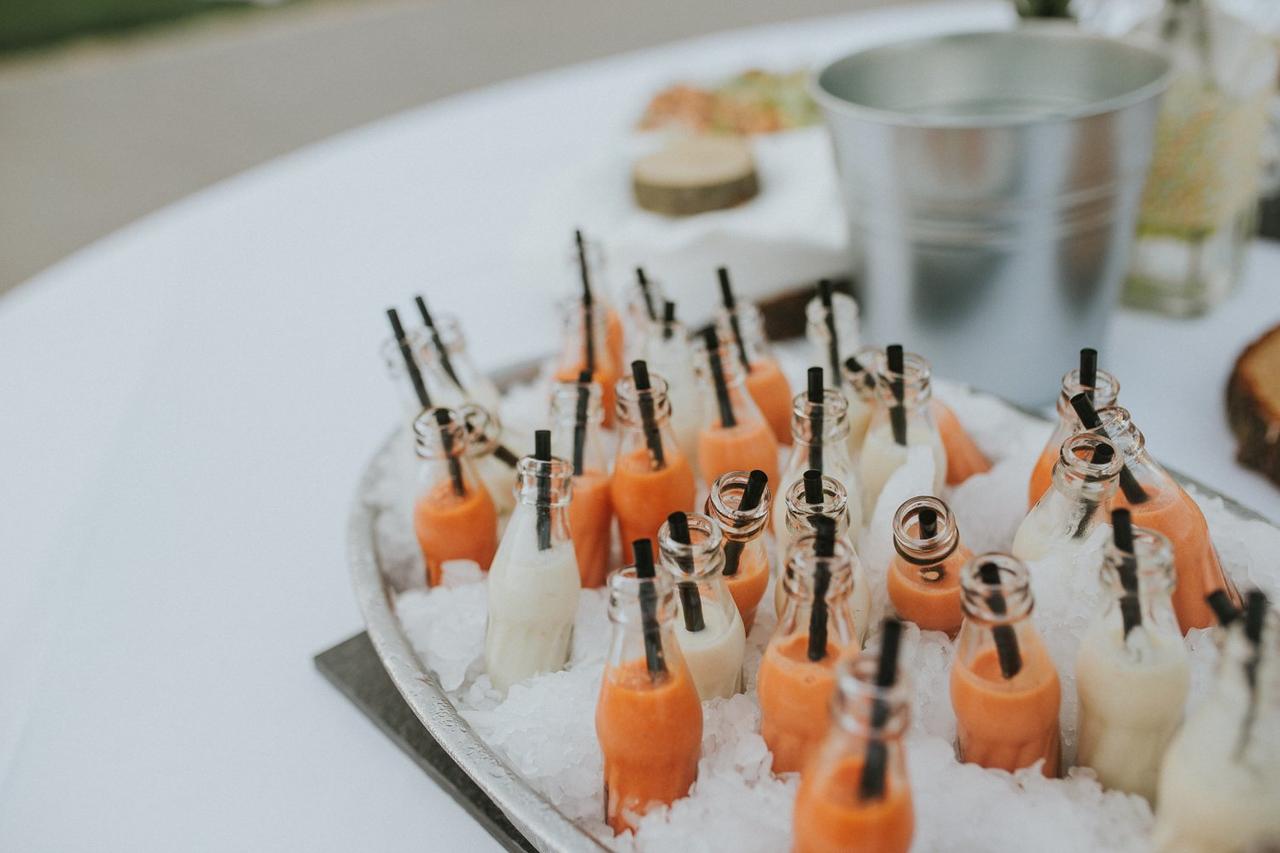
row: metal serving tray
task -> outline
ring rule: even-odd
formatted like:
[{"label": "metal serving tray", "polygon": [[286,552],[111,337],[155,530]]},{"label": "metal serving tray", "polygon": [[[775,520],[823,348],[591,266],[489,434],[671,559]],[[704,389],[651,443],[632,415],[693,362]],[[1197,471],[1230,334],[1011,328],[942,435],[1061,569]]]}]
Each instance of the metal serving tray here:
[{"label": "metal serving tray", "polygon": [[[396,435],[390,435],[370,462],[361,480],[348,525],[348,555],[356,597],[366,624],[368,637],[392,682],[431,738],[500,810],[531,847],[540,851],[599,851],[607,849],[557,810],[475,734],[416,655],[398,619],[393,605],[394,589],[381,564],[375,532],[379,513],[386,511],[371,500],[386,457],[395,445]],[[448,778],[452,768],[441,772],[438,767],[432,775],[503,843],[514,850],[524,847],[510,837],[507,826],[496,825],[483,811],[485,805]],[[1176,479],[1200,493],[1220,497],[1231,512],[1246,519],[1267,521],[1260,515],[1192,479],[1171,471]],[[499,388],[534,377],[537,366],[529,363],[494,375]],[[380,725],[429,767],[432,760],[390,728],[392,724],[381,718]],[[350,688],[343,688],[353,700],[369,711]],[[325,669],[324,657],[335,654],[341,646],[316,659]],[[1008,404],[1043,421],[1042,415]],[[784,321],[778,325],[790,331],[796,327]]]}]

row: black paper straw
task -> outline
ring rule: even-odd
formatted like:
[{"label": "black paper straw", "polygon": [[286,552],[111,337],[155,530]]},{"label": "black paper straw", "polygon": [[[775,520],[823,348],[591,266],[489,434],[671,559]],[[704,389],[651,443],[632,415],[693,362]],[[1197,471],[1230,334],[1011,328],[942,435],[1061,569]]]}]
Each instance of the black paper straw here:
[{"label": "black paper straw", "polygon": [[[1023,666],[1015,629],[1010,625],[997,625],[992,628],[994,642],[996,646],[1003,678],[1010,679],[1016,676]],[[1003,594],[999,590],[1001,583],[999,565],[993,562],[983,563],[980,572],[982,583],[997,589],[987,594],[986,601],[992,612],[998,615],[1006,614],[1006,605]]]},{"label": "black paper straw", "polygon": [[750,366],[748,355],[743,338],[736,307],[736,300],[732,290],[728,272],[726,267],[717,267],[717,272],[723,305],[729,319],[730,328],[743,369],[749,372]]},{"label": "black paper straw", "polygon": [[824,401],[823,384],[824,373],[823,368],[814,366],[807,370],[807,399],[810,405],[810,413],[809,417],[811,437],[808,452],[808,460],[809,468],[821,471],[823,466]]},{"label": "black paper straw", "polygon": [[443,343],[431,314],[424,299],[421,295],[415,295],[415,301],[424,324],[428,330],[434,348],[440,360],[442,368],[453,383],[459,390],[465,393],[466,390],[455,371],[451,363],[447,348]]},{"label": "black paper straw", "polygon": [[585,370],[579,373],[575,415],[573,443],[573,472],[575,476],[581,476],[584,472],[584,459],[591,386],[591,374]]},{"label": "black paper straw", "polygon": [[590,279],[589,267],[584,239],[581,230],[575,230],[575,241],[577,250],[582,288],[583,332],[583,346],[585,367],[588,372],[594,374],[596,368],[595,345],[593,332],[594,320],[593,322],[594,303]]},{"label": "black paper straw", "polygon": [[1120,608],[1123,624],[1123,636],[1127,637],[1131,631],[1142,624],[1142,615],[1139,596],[1138,566],[1134,551],[1133,532],[1130,512],[1122,507],[1112,511],[1113,538],[1114,544],[1121,555],[1119,570],[1119,578],[1124,592],[1120,600]]},{"label": "black paper straw", "polygon": [[807,504],[814,506],[822,504],[824,498],[822,478],[821,472],[815,469],[809,469],[803,472],[802,478],[804,485],[804,499]]},{"label": "black paper straw", "polygon": [[1255,589],[1246,594],[1244,608],[1244,633],[1253,650],[1244,665],[1244,672],[1250,695],[1246,713],[1242,724],[1236,753],[1238,758],[1242,757],[1251,737],[1254,724],[1257,716],[1259,697],[1258,684],[1258,670],[1262,657],[1262,637],[1268,605],[1267,597],[1261,590]]},{"label": "black paper straw", "polygon": [[937,535],[937,515],[936,510],[927,506],[920,509],[917,516],[920,538],[927,540],[931,539]]},{"label": "black paper straw", "polygon": [[887,365],[892,377],[889,384],[896,403],[890,406],[890,420],[895,443],[902,447],[907,445],[907,422],[904,401],[905,390],[904,381],[905,363],[903,347],[894,343],[886,348]]},{"label": "black paper straw", "polygon": [[665,675],[667,671],[661,641],[661,631],[657,616],[657,601],[656,576],[651,541],[647,539],[638,539],[632,543],[637,578],[640,582],[639,587],[639,595],[646,660],[647,667],[651,680],[655,682]]},{"label": "black paper straw", "polygon": [[827,651],[828,627],[829,616],[826,598],[831,579],[830,561],[834,556],[835,522],[827,516],[817,516],[812,520],[816,534],[814,546],[813,600],[811,604],[807,650],[808,660],[816,662],[825,659]]},{"label": "black paper straw", "polygon": [[454,492],[459,497],[465,496],[466,490],[459,458],[453,453],[453,438],[447,427],[453,422],[453,414],[450,410],[441,408],[435,410],[435,417],[440,429],[441,442]]},{"label": "black paper straw", "polygon": [[855,374],[859,373],[862,375],[864,385],[869,389],[874,388],[875,383],[875,379],[871,371],[863,366],[856,357],[852,355],[845,359],[844,364],[848,371]]},{"label": "black paper straw", "polygon": [[651,286],[643,267],[636,266],[635,271],[638,285],[641,291],[646,310],[649,321],[656,321],[657,317],[652,294]]},{"label": "black paper straw", "polygon": [[[700,632],[706,628],[702,608],[702,603],[697,584],[692,581],[679,581],[677,585],[681,603],[686,630],[692,633]],[[668,516],[667,523],[673,541],[687,546],[691,544],[687,516],[684,512],[674,512]],[[681,571],[688,575],[693,573],[694,567],[691,555],[682,553],[677,555],[676,561]]]},{"label": "black paper straw", "polygon": [[660,470],[666,467],[665,457],[660,429],[657,425],[650,379],[646,361],[637,360],[632,363],[632,374],[641,415],[642,427],[648,448],[652,457],[655,470]]},{"label": "black paper straw", "polygon": [[[868,741],[866,757],[860,779],[858,795],[861,801],[877,800],[884,796],[887,773],[888,748],[878,733],[888,721],[890,707],[883,698],[877,697],[872,701],[871,716],[871,734]],[[901,641],[902,625],[898,620],[890,618],[883,622],[880,653],[874,685],[882,689],[890,688],[897,682],[898,660]]]},{"label": "black paper straw", "polygon": [[[767,481],[767,475],[761,469],[754,469],[750,473],[738,505],[739,511],[749,511],[756,508],[762,498]],[[736,540],[729,540],[724,545],[725,562],[722,574],[732,577],[738,573],[741,555],[746,543]]]},{"label": "black paper straw", "polygon": [[704,341],[718,405],[722,428],[733,428],[737,423],[725,377],[723,365],[719,353],[719,338],[714,328],[709,328],[704,334]]},{"label": "black paper straw", "polygon": [[1094,392],[1096,388],[1097,376],[1097,350],[1092,348],[1081,348],[1080,354],[1079,381],[1092,404],[1095,400]]},{"label": "black paper straw", "polygon": [[[550,476],[546,465],[540,465],[536,476],[537,484],[536,524],[539,550],[544,551],[551,549]],[[535,435],[535,449],[534,458],[540,462],[547,463],[551,462],[551,434],[549,430],[536,430]]]},{"label": "black paper straw", "polygon": [[839,377],[840,362],[839,357],[839,345],[834,306],[832,284],[830,280],[824,279],[818,282],[819,297],[824,310],[824,320],[828,334],[828,340],[827,344],[830,369],[834,377]]},{"label": "black paper straw", "polygon": [[1206,601],[1213,611],[1221,626],[1226,627],[1236,620],[1240,614],[1240,610],[1235,606],[1227,592],[1222,589],[1218,589],[1206,596]]},{"label": "black paper straw", "polygon": [[[1102,429],[1101,419],[1085,393],[1081,392],[1073,396],[1070,401],[1073,408],[1086,430],[1098,431]],[[1122,463],[1119,479],[1120,488],[1128,501],[1133,504],[1141,504],[1148,500],[1149,496],[1126,465]]]},{"label": "black paper straw", "polygon": [[422,410],[432,408],[431,400],[420,371],[409,346],[407,338],[396,309],[388,308],[386,312],[392,328],[394,337],[405,364],[406,370],[411,380],[417,399]]},{"label": "black paper straw", "polygon": [[676,318],[676,306],[674,302],[668,300],[664,302],[664,312],[663,317],[664,321],[663,328],[663,340],[669,340],[672,338],[674,331],[673,325]]}]

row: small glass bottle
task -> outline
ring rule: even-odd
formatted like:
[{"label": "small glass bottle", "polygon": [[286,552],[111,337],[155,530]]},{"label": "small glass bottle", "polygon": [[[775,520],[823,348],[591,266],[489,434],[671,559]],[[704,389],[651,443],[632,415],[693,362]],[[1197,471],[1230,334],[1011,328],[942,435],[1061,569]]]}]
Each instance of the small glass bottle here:
[{"label": "small glass bottle", "polygon": [[593,379],[601,388],[606,427],[612,427],[613,418],[615,385],[621,374],[620,364],[606,346],[606,316],[601,306],[595,305],[588,310],[580,299],[569,299],[561,302],[562,334],[563,347],[555,365],[554,382],[575,382],[583,371],[590,372]]},{"label": "small glass bottle", "polygon": [[[662,566],[676,581],[680,614],[676,627],[676,635],[701,699],[729,698],[742,690],[742,667],[745,650],[745,630],[736,605],[723,579],[723,555],[719,528],[709,517],[691,513],[674,513],[657,533]],[[673,528],[672,519],[681,515],[688,530],[682,532]]]},{"label": "small glass bottle", "polygon": [[1051,556],[1069,571],[1075,559],[1103,521],[1116,493],[1122,461],[1114,444],[1107,438],[1092,432],[1082,432],[1070,437],[1061,445],[1058,462],[1053,468],[1052,485],[1022,521],[1014,537],[1011,553],[1022,561],[1041,561]]},{"label": "small glass bottle", "polygon": [[960,576],[962,568],[972,557],[971,552],[961,544],[956,519],[945,502],[933,496],[917,496],[906,501],[897,509],[893,521],[894,554],[887,572],[887,588],[890,601],[899,616],[918,625],[923,630],[941,631],[955,638],[962,623]]},{"label": "small glass bottle", "polygon": [[1097,368],[1093,386],[1084,386],[1079,368],[1073,368],[1064,375],[1060,394],[1056,405],[1058,420],[1036,463],[1031,476],[1028,494],[1028,508],[1032,507],[1050,487],[1053,469],[1060,457],[1061,445],[1072,435],[1079,432],[1084,428],[1070,401],[1078,393],[1091,394],[1095,409],[1115,405],[1121,387],[1117,379],[1107,372]]},{"label": "small glass bottle", "polygon": [[696,359],[704,393],[703,420],[698,439],[698,462],[703,481],[710,483],[727,471],[758,468],[766,472],[771,482],[778,482],[778,445],[770,425],[761,413],[747,387],[745,374],[731,347],[711,328],[695,346]]},{"label": "small glass bottle", "polygon": [[605,820],[615,833],[636,829],[633,819],[656,806],[668,805],[687,794],[697,776],[703,725],[701,702],[675,636],[674,624],[678,617],[673,585],[665,573],[653,574],[652,555],[648,554],[647,577],[631,566],[614,572],[608,577],[611,635],[595,717],[596,730],[604,760]]},{"label": "small glass bottle", "polygon": [[965,615],[951,672],[950,691],[957,722],[958,755],[961,761],[1011,771],[1043,761],[1042,772],[1050,778],[1059,776],[1061,749],[1059,722],[1060,686],[1058,675],[1030,616],[1034,603],[1028,571],[1020,561],[1008,555],[990,553],[975,555],[961,573],[962,604]]},{"label": "small glass bottle", "polygon": [[928,361],[913,353],[902,353],[900,347],[891,346],[877,365],[876,384],[877,404],[868,427],[860,461],[863,513],[866,518],[872,517],[881,491],[894,472],[906,462],[908,446],[930,447],[934,462],[933,492],[940,493],[947,473],[946,453],[931,408],[931,371]]},{"label": "small glass bottle", "polygon": [[1076,764],[1093,768],[1104,787],[1139,794],[1154,803],[1161,759],[1181,723],[1189,686],[1189,670],[1187,654],[1169,596],[1175,582],[1171,547],[1164,535],[1139,528],[1131,531],[1131,541],[1125,541],[1126,526],[1118,521],[1116,540],[1107,544],[1100,579],[1108,594],[1101,609],[1083,635],[1076,659],[1079,735]]},{"label": "small glass bottle", "polygon": [[765,594],[771,574],[769,556],[764,534],[770,515],[772,496],[767,485],[761,486],[758,495],[750,495],[751,474],[744,471],[731,471],[720,476],[711,486],[704,508],[705,514],[714,520],[720,529],[725,553],[725,563],[722,572],[726,585],[738,608],[746,632],[750,633],[758,606]]},{"label": "small glass bottle", "polygon": [[[860,648],[859,632],[852,605],[856,556],[847,542],[833,537],[828,553],[823,554],[819,533],[806,534],[788,553],[781,618],[761,661],[756,685],[761,709],[761,733],[773,756],[774,773],[799,772],[825,736],[834,686],[836,663],[844,653]],[[820,613],[815,613],[814,602],[820,599],[825,603]]]},{"label": "small glass bottle", "polygon": [[636,267],[634,277],[624,285],[622,299],[623,310],[627,319],[626,338],[626,349],[631,358],[647,358],[647,341],[655,325],[661,322],[667,297],[661,284],[648,275],[642,267]]},{"label": "small glass bottle", "polygon": [[721,339],[731,343],[739,372],[744,373],[746,386],[751,397],[771,428],[778,444],[790,444],[790,402],[793,396],[788,382],[768,344],[761,313],[755,305],[748,303],[737,303],[731,310],[720,307],[716,317],[716,326]]},{"label": "small glass bottle", "polygon": [[696,499],[696,486],[690,464],[680,449],[670,425],[671,409],[667,394],[667,383],[660,375],[648,373],[646,366],[640,388],[634,373],[619,380],[616,389],[619,436],[611,488],[612,505],[618,520],[624,563],[632,560],[631,543],[638,539],[654,539],[659,528],[671,512],[693,510]]},{"label": "small glass bottle", "polygon": [[671,423],[677,442],[692,466],[696,471],[698,437],[704,418],[703,405],[703,390],[697,378],[693,349],[690,344],[688,331],[675,317],[674,303],[664,302],[660,308],[659,318],[649,325],[650,332],[645,339],[644,352],[640,357],[645,359],[653,371],[667,380],[669,401],[672,409]]},{"label": "small glass bottle", "polygon": [[581,584],[580,574],[570,533],[568,510],[572,493],[572,466],[568,461],[550,456],[550,432],[538,431],[535,455],[522,458],[518,464],[519,500],[507,526],[489,574],[488,607],[484,660],[492,686],[501,691],[536,674],[559,670],[568,662]]},{"label": "small glass bottle", "polygon": [[848,402],[848,418],[850,426],[849,443],[851,458],[857,463],[860,459],[863,445],[872,414],[877,404],[877,397],[875,386],[876,366],[885,355],[882,349],[868,346],[858,348],[842,365],[843,386]]},{"label": "small glass bottle", "polygon": [[818,292],[808,302],[805,309],[806,325],[805,334],[811,348],[810,363],[823,366],[828,387],[839,389],[846,359],[856,354],[859,344],[859,312],[857,302],[848,294],[834,290],[829,282],[820,283]]},{"label": "small glass bottle", "polygon": [[804,770],[795,801],[793,853],[825,853],[854,850],[881,853],[907,853],[914,833],[914,809],[903,744],[909,722],[911,691],[909,679],[900,671],[891,686],[881,686],[879,652],[873,648],[839,665],[836,695],[830,713],[833,723],[810,764]]},{"label": "small glass bottle", "polygon": [[611,454],[604,437],[600,387],[584,372],[576,383],[558,383],[552,392],[553,452],[571,463],[573,471],[572,485],[573,495],[569,508],[570,529],[584,589],[602,587],[608,574],[612,548],[613,511],[611,494],[612,476],[610,470]]},{"label": "small glass bottle", "polygon": [[1262,598],[1260,611],[1251,625],[1248,613],[1222,630],[1224,634],[1215,677],[1208,693],[1194,708],[1164,755],[1160,771],[1154,833],[1155,850],[1200,852],[1269,850],[1280,834],[1280,720],[1280,621]]},{"label": "small glass bottle", "polygon": [[[792,444],[780,483],[785,492],[801,481],[805,470],[817,470],[841,483],[848,497],[848,525],[854,536],[861,529],[863,522],[859,483],[855,466],[848,452],[848,403],[842,391],[820,387],[823,370],[810,367],[810,390],[795,397],[793,401]],[[787,509],[783,501],[774,510],[773,527],[775,531],[784,529]]]},{"label": "small glass bottle", "polygon": [[456,408],[467,435],[467,454],[490,495],[499,514],[508,515],[515,507],[516,465],[519,459],[501,444],[502,427],[490,411],[474,403],[465,403]]},{"label": "small glass bottle", "polygon": [[1123,457],[1126,470],[1120,473],[1120,490],[1114,500],[1115,506],[1131,509],[1133,524],[1158,531],[1168,537],[1173,547],[1177,580],[1173,595],[1174,608],[1182,631],[1213,626],[1217,622],[1205,599],[1213,590],[1224,589],[1238,607],[1240,600],[1234,586],[1224,572],[1209,533],[1206,519],[1195,500],[1157,463],[1146,449],[1144,436],[1134,423],[1128,411],[1119,405],[1099,411],[1103,430]]},{"label": "small glass bottle", "polygon": [[422,413],[414,422],[417,455],[420,460],[413,515],[415,532],[425,561],[427,584],[434,587],[441,583],[443,563],[453,560],[472,560],[483,570],[489,570],[497,548],[497,512],[493,501],[467,455],[467,436],[461,417],[453,409],[433,408]]},{"label": "small glass bottle", "polygon": [[501,399],[498,390],[491,379],[476,368],[469,356],[459,320],[451,315],[431,316],[423,302],[419,312],[432,319],[430,327],[426,325],[414,335],[417,345],[415,352],[432,399],[439,405],[458,406],[466,402],[472,402],[494,413],[499,411]]}]

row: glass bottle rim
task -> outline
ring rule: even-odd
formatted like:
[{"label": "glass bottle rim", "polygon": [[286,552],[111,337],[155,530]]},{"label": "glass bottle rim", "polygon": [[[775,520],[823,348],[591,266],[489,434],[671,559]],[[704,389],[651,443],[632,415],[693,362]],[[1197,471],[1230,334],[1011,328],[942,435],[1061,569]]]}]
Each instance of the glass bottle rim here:
[{"label": "glass bottle rim", "polygon": [[823,495],[822,504],[812,504],[807,501],[805,495],[805,485],[802,477],[788,487],[784,496],[785,511],[788,517],[799,518],[816,514],[825,515],[838,519],[846,515],[848,503],[848,493],[843,484],[835,478],[824,473],[821,478]]},{"label": "glass bottle rim", "polygon": [[817,533],[805,533],[796,537],[788,548],[783,561],[783,575],[781,579],[785,595],[796,600],[809,601],[813,595],[813,578],[817,559],[827,559],[830,578],[827,594],[828,599],[846,597],[852,594],[855,581],[855,568],[858,564],[857,552],[845,537],[839,536],[834,539],[832,556],[823,558],[816,557]]},{"label": "glass bottle rim", "polygon": [[1090,387],[1084,386],[1080,380],[1080,368],[1075,367],[1065,373],[1062,379],[1059,405],[1065,402],[1070,410],[1070,399],[1077,394],[1093,391],[1093,405],[1099,409],[1116,404],[1120,391],[1120,382],[1113,374],[1100,368],[1096,370],[1095,386]]},{"label": "glass bottle rim", "polygon": [[[965,616],[986,625],[1005,625],[1021,621],[1030,615],[1035,607],[1029,571],[1024,563],[1011,555],[997,552],[988,552],[974,556],[961,568],[960,577],[962,596],[962,609]],[[994,563],[999,571],[1000,584],[986,584],[981,575],[982,567],[988,563]],[[1003,598],[1005,612],[1001,613],[991,606],[992,596],[997,593]]]},{"label": "glass bottle rim", "polygon": [[[1070,436],[1060,445],[1058,465],[1074,477],[1089,483],[1096,483],[1114,480],[1118,477],[1124,464],[1123,456],[1115,443],[1109,437],[1094,431],[1083,431]],[[1110,447],[1111,455],[1107,462],[1101,464],[1093,461],[1094,452],[1102,446]]]},{"label": "glass bottle rim", "polygon": [[[892,526],[895,551],[909,563],[920,565],[936,564],[950,557],[959,545],[958,524],[948,505],[938,497],[930,495],[922,495],[906,499],[894,513]],[[918,520],[921,510],[932,509],[936,517],[935,535],[928,537],[922,536],[918,522],[913,533],[911,523]]]},{"label": "glass bottle rim", "polygon": [[422,459],[458,458],[466,454],[468,437],[466,430],[458,411],[452,408],[436,406],[422,411],[413,421],[413,430],[415,438],[415,452]]},{"label": "glass bottle rim", "polygon": [[721,523],[723,539],[743,541],[751,539],[760,533],[769,520],[772,497],[768,484],[765,485],[759,503],[752,510],[741,510],[740,504],[750,476],[749,472],[738,470],[725,472],[712,483],[706,502],[707,514]]},{"label": "glass bottle rim", "polygon": [[668,626],[676,616],[675,597],[675,586],[670,576],[662,571],[655,571],[654,577],[642,579],[637,576],[636,569],[634,565],[613,570],[608,576],[606,583],[609,595],[608,616],[614,624],[640,623],[641,617],[638,607],[642,588],[648,584],[654,589],[657,606],[657,619],[660,626]]},{"label": "glass bottle rim", "polygon": [[[684,579],[703,580],[718,576],[723,566],[722,535],[719,526],[711,517],[698,513],[685,513],[688,523],[690,544],[680,543],[673,538],[669,522],[664,521],[657,533],[658,550],[661,564],[667,571]],[[692,568],[686,571],[685,564]]]}]

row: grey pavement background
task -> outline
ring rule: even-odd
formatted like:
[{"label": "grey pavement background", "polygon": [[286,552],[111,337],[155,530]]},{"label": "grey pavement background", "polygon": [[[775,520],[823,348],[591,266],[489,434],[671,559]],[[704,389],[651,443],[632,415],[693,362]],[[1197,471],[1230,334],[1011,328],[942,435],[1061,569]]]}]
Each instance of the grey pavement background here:
[{"label": "grey pavement background", "polygon": [[82,246],[199,188],[311,142],[414,105],[507,78],[717,30],[888,4],[899,0],[646,0],[314,0],[246,13],[204,16],[125,35],[83,39],[40,51],[0,56],[0,293]]}]

